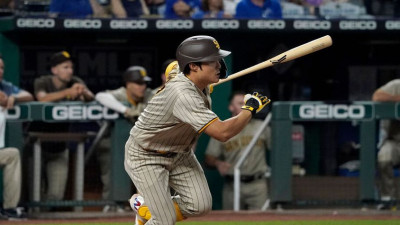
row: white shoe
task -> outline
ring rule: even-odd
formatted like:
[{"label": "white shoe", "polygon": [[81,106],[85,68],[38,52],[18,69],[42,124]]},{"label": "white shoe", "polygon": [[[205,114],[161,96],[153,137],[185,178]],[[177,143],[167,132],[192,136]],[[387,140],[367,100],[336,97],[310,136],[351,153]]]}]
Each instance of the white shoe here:
[{"label": "white shoe", "polygon": [[144,204],[144,198],[138,194],[134,194],[129,200],[130,205],[135,214],[135,225],[144,225],[147,221],[138,214],[138,211],[140,207]]}]

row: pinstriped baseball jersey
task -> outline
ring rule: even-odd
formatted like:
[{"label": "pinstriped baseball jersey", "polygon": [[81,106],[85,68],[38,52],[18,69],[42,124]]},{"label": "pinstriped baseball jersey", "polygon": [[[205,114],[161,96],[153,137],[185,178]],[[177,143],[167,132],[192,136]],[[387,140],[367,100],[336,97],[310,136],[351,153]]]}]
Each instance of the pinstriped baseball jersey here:
[{"label": "pinstriped baseball jersey", "polygon": [[181,73],[173,79],[168,82],[163,90],[153,97],[133,128],[130,133],[142,149],[151,150],[173,152],[182,152],[189,151],[191,147],[206,127],[218,118],[216,114],[210,110],[210,103],[207,98],[207,95],[197,88],[194,83],[189,80],[186,76]]}]

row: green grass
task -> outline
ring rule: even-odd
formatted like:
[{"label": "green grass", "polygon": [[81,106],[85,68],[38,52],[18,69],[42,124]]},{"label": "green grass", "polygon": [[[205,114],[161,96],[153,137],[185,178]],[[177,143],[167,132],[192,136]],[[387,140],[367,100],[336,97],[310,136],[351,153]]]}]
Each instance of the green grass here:
[{"label": "green grass", "polygon": [[[235,222],[182,222],[176,224],[180,225],[400,225],[400,220],[386,220],[382,221],[374,220],[338,220],[332,221],[326,220],[324,221],[270,221],[262,222],[264,221],[252,222],[245,221]],[[131,225],[134,223],[112,223],[106,222],[108,223],[79,223],[79,225]],[[73,223],[58,223],[53,225],[76,225],[76,223],[72,224]],[[49,225],[49,223],[45,223],[47,224],[42,225]]]}]

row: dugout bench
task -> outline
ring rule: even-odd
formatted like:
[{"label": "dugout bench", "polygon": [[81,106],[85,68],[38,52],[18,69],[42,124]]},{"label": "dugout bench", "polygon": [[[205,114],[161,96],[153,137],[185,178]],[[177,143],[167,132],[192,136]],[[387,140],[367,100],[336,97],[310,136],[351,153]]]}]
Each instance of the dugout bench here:
[{"label": "dugout bench", "polygon": [[[22,122],[31,121],[42,121],[51,123],[64,122],[86,122],[102,120],[109,120],[115,122],[111,132],[111,176],[110,199],[94,201],[93,200],[85,201],[83,198],[83,174],[75,174],[77,185],[75,188],[76,193],[75,200],[38,202],[38,189],[33,194],[33,198],[29,205],[33,207],[72,206],[95,206],[112,205],[118,202],[125,201],[130,198],[132,182],[124,170],[124,149],[125,143],[129,136],[129,132],[132,126],[129,122],[124,119],[117,113],[104,107],[96,102],[85,103],[77,102],[47,103],[35,102],[17,104],[14,109],[8,110],[7,115],[6,142],[8,146],[16,147],[22,151],[24,143],[22,127]],[[80,159],[76,160],[79,164],[75,165],[78,171],[84,172],[83,143],[89,136],[78,134],[70,134],[74,139],[73,141],[78,142],[79,152]],[[45,138],[43,134],[35,133],[31,133],[30,136],[47,140],[52,137]]]},{"label": "dugout bench", "polygon": [[291,133],[292,123],[298,121],[357,121],[359,124],[360,143],[361,147],[360,154],[359,200],[364,201],[375,200],[375,168],[377,148],[377,120],[384,119],[400,119],[400,103],[381,103],[366,101],[360,101],[341,103],[334,103],[314,101],[302,102],[273,102],[272,113],[272,140],[271,165],[272,172],[271,177],[271,191],[270,193],[272,202],[288,202],[292,201],[292,176],[291,172],[292,158],[287,156],[292,154],[292,144]]}]

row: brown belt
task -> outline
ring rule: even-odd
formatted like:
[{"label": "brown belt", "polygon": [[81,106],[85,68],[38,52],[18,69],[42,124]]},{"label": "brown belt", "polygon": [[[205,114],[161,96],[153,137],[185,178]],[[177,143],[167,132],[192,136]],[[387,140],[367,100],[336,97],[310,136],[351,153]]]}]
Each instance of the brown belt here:
[{"label": "brown belt", "polygon": [[164,151],[150,150],[146,150],[146,151],[158,154],[162,156],[170,158],[171,157],[173,157],[177,155],[177,153],[168,151]]}]

